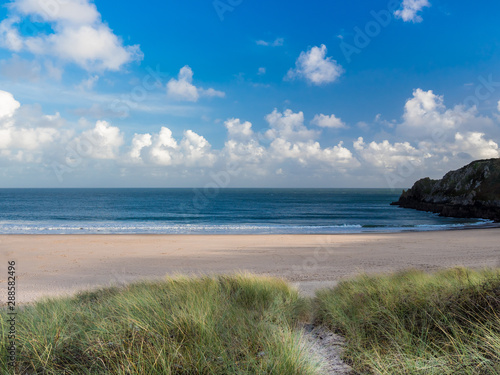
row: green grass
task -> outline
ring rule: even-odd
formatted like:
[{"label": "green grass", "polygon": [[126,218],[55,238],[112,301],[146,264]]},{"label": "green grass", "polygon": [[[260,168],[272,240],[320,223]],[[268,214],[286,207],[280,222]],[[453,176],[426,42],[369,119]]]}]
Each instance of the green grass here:
[{"label": "green grass", "polygon": [[[42,301],[17,312],[17,374],[317,374],[317,367],[309,357],[295,328],[302,320],[307,318],[310,308],[307,301],[299,297],[298,292],[282,280],[246,275],[195,278],[177,277],[162,281],[137,283],[121,288],[109,288],[82,293],[73,298],[61,298]],[[6,315],[2,314],[1,326],[0,369],[2,374],[14,373],[6,368]]]},{"label": "green grass", "polygon": [[[314,303],[299,296],[297,291],[282,280],[245,274],[196,278],[178,277],[157,281],[135,283],[121,288],[107,288],[81,293],[74,297],[44,300],[17,311],[17,374],[247,374],[308,375],[319,374],[318,364],[307,349],[298,327],[312,316],[321,324],[343,334],[347,340],[346,359],[360,373],[385,374],[500,374],[500,270],[474,271],[458,268],[433,274],[416,271],[407,271],[391,275],[370,276],[364,275],[352,280],[341,282],[335,289],[319,291]],[[0,374],[15,373],[7,365],[7,316],[4,309],[1,315]]]},{"label": "green grass", "polygon": [[500,374],[500,270],[471,271],[462,267],[433,274],[427,274],[417,271],[407,271],[391,275],[373,276],[364,275],[352,280],[340,283],[335,289],[317,292],[316,321],[346,336],[348,344],[344,357],[361,373],[390,374]]}]

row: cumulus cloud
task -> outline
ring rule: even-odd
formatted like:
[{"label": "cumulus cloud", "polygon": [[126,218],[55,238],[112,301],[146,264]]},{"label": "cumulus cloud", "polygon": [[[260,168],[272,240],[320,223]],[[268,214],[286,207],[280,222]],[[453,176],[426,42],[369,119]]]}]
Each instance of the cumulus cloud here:
[{"label": "cumulus cloud", "polygon": [[492,140],[487,140],[484,133],[476,132],[469,132],[462,134],[458,132],[455,135],[455,142],[452,146],[452,150],[456,153],[466,153],[475,159],[481,159],[496,158],[500,157],[500,150],[498,144]]},{"label": "cumulus cloud", "polygon": [[186,130],[183,135],[183,138],[180,143],[180,147],[183,157],[182,163],[187,166],[211,166],[214,164],[216,157],[211,151],[211,144],[202,136],[191,130]]},{"label": "cumulus cloud", "polygon": [[173,138],[172,131],[166,127],[162,127],[159,133],[154,136],[154,140],[150,151],[151,159],[156,163],[160,165],[171,165],[173,162],[173,155],[175,151],[179,148],[177,141]]},{"label": "cumulus cloud", "polygon": [[[80,169],[81,173],[100,170],[107,175],[118,169],[146,177],[170,175],[180,179],[188,176],[196,181],[200,176],[223,170],[235,162],[242,171],[241,178],[258,183],[263,178],[305,180],[313,178],[326,179],[330,176],[342,177],[352,182],[382,186],[407,186],[423,176],[438,177],[448,170],[462,166],[474,159],[500,157],[499,141],[485,131],[472,128],[472,124],[488,125],[487,121],[473,110],[458,106],[447,108],[442,97],[431,92],[417,89],[405,105],[402,120],[387,132],[376,135],[374,141],[360,137],[347,145],[340,138],[325,146],[321,137],[322,129],[311,129],[305,124],[304,113],[286,109],[280,112],[276,109],[264,117],[268,126],[255,130],[251,122],[233,118],[227,119],[223,125],[228,136],[222,147],[215,149],[203,135],[187,128],[178,136],[167,126],[160,127],[157,132],[137,133],[128,141],[119,127],[103,120],[92,124],[84,121],[76,125],[69,123],[58,113],[45,115],[39,106],[22,105],[8,92],[0,90],[0,162],[17,163],[28,168],[46,168],[56,161],[65,168]],[[333,115],[317,115],[312,122],[321,127],[337,125],[340,120]],[[419,136],[419,132],[428,132],[432,128],[439,129],[446,137]],[[390,183],[383,180],[390,173]]]},{"label": "cumulus cloud", "polygon": [[430,138],[442,138],[453,137],[457,130],[470,130],[471,127],[488,125],[492,123],[490,119],[479,116],[476,107],[466,108],[462,105],[457,105],[452,108],[447,108],[444,104],[444,97],[434,94],[432,90],[426,91],[417,88],[413,93],[413,97],[408,100],[405,105],[403,117],[404,121],[396,127],[396,133],[403,137],[409,137],[420,140]]},{"label": "cumulus cloud", "polygon": [[14,98],[12,94],[8,92],[0,90],[0,119],[11,117],[20,106],[20,103],[16,100]]},{"label": "cumulus cloud", "polygon": [[320,127],[329,128],[336,128],[338,129],[343,128],[347,128],[346,124],[339,118],[338,118],[333,114],[329,116],[324,114],[320,114],[315,116],[311,122],[314,125],[316,125]]},{"label": "cumulus cloud", "polygon": [[374,141],[366,144],[362,136],[360,137],[352,144],[359,156],[364,162],[374,166],[390,170],[395,169],[400,164],[411,161],[420,163],[424,158],[430,156],[423,151],[411,146],[409,142],[397,142],[392,144],[387,140],[378,143]]},{"label": "cumulus cloud", "polygon": [[228,139],[225,143],[223,150],[221,152],[221,157],[230,162],[235,162],[240,164],[244,164],[254,172],[261,174],[265,174],[265,168],[262,164],[267,154],[265,147],[260,144],[257,136],[252,129],[252,124],[247,121],[242,122],[240,119],[233,118],[225,121],[224,124],[227,130]]},{"label": "cumulus cloud", "polygon": [[[143,56],[138,45],[125,46],[120,38],[101,20],[101,16],[94,4],[88,0],[67,0],[63,2],[47,2],[36,0],[15,0],[10,6],[10,15],[0,23],[0,46],[15,52],[27,51],[37,56],[45,56],[54,58],[59,61],[73,63],[87,70],[110,70],[115,71],[120,70],[122,66],[132,61],[141,60]],[[26,36],[20,34],[21,23],[31,17],[35,17],[50,25],[54,32],[46,34],[39,32]]]},{"label": "cumulus cloud", "polygon": [[401,9],[395,11],[394,14],[396,17],[401,19],[406,22],[412,22],[417,23],[422,22],[422,17],[418,13],[425,7],[430,7],[430,4],[428,0],[403,0],[402,4]]},{"label": "cumulus cloud", "polygon": [[43,115],[38,107],[22,107],[20,103],[14,98],[12,94],[5,91],[0,91],[0,158],[6,158],[7,160],[27,163],[34,162],[41,162],[42,156],[52,148],[53,144],[68,140],[71,134],[71,131],[59,129],[64,122],[58,113],[51,115]]},{"label": "cumulus cloud", "polygon": [[292,80],[296,78],[302,78],[311,84],[316,85],[321,85],[334,82],[343,74],[344,70],[337,62],[330,57],[326,57],[327,49],[325,45],[321,45],[320,47],[313,47],[306,52],[302,52],[296,62],[296,67],[289,70],[287,76],[284,78]]},{"label": "cumulus cloud", "polygon": [[267,146],[261,142],[263,135],[254,133],[250,121],[243,122],[239,119],[230,119],[225,122],[228,133],[228,139],[220,156],[227,161],[236,162],[243,168],[245,174],[262,176],[275,174],[282,175],[289,173],[294,174],[295,168],[311,168],[311,173],[319,169],[331,171],[336,168],[356,167],[358,163],[349,149],[343,147],[343,141],[332,147],[322,147],[316,139],[320,134],[320,132],[308,129],[304,124],[304,116],[302,112],[295,113],[288,109],[281,113],[275,110],[265,117],[270,127],[262,134],[272,142]]},{"label": "cumulus cloud", "polygon": [[309,165],[313,165],[317,162],[323,162],[333,167],[352,162],[358,163],[354,159],[351,151],[344,147],[342,141],[337,145],[331,148],[322,148],[319,142],[315,141],[299,142],[294,143],[281,138],[277,138],[270,144],[270,151],[274,160],[281,161],[288,159],[291,159],[296,161],[303,166]]},{"label": "cumulus cloud", "polygon": [[82,150],[82,156],[84,156],[95,159],[116,159],[119,154],[120,148],[124,143],[124,138],[122,133],[118,127],[113,126],[109,123],[105,121],[97,121],[95,127],[82,133],[75,141],[77,144],[77,149]]},{"label": "cumulus cloud", "polygon": [[309,140],[314,139],[319,135],[319,131],[308,129],[304,124],[304,116],[303,112],[294,113],[292,110],[288,109],[281,113],[274,109],[273,113],[268,114],[265,118],[269,125],[269,130],[266,131],[265,135],[271,139],[280,138],[291,141]]},{"label": "cumulus cloud", "polygon": [[187,101],[196,102],[201,96],[210,97],[225,97],[225,93],[211,88],[207,89],[199,88],[193,85],[193,70],[187,65],[181,68],[177,79],[171,79],[167,84],[167,94],[169,98],[180,101]]},{"label": "cumulus cloud", "polygon": [[155,165],[167,167],[207,167],[212,166],[216,158],[215,154],[212,152],[210,143],[202,136],[191,130],[184,131],[182,139],[178,142],[174,137],[172,131],[164,125],[157,134],[135,134],[132,142],[132,146],[128,156],[134,162],[144,162],[151,165]]},{"label": "cumulus cloud", "polygon": [[475,107],[467,109],[461,104],[448,109],[444,104],[444,98],[435,94],[430,90],[426,91],[417,89],[406,103],[402,122],[395,125],[395,131],[393,137],[401,141],[390,141],[386,139],[382,141],[366,143],[363,138],[359,138],[353,145],[356,155],[363,164],[374,167],[371,172],[379,171],[381,175],[391,174],[390,187],[395,182],[402,186],[411,185],[416,178],[426,176],[439,177],[438,173],[459,167],[475,159],[500,157],[500,150],[497,142],[487,138],[484,132],[475,130],[472,128],[494,128],[493,120],[479,115]]},{"label": "cumulus cloud", "polygon": [[148,147],[152,145],[152,138],[151,134],[135,134],[132,141],[132,145],[129,153],[129,157],[134,161],[137,162],[142,161],[141,152],[145,147]]},{"label": "cumulus cloud", "polygon": [[227,130],[230,139],[249,139],[253,137],[254,133],[252,129],[252,124],[247,121],[242,123],[239,119],[232,118],[227,120],[224,124]]}]

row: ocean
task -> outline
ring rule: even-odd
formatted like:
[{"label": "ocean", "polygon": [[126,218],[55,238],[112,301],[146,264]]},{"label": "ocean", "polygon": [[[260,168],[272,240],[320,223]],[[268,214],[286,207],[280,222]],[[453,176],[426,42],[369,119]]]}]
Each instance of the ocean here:
[{"label": "ocean", "polygon": [[199,189],[0,189],[0,234],[252,234],[320,234],[382,232],[423,231],[476,227],[489,224],[487,220],[446,218],[430,213],[390,206],[399,196],[402,190],[380,189]]}]

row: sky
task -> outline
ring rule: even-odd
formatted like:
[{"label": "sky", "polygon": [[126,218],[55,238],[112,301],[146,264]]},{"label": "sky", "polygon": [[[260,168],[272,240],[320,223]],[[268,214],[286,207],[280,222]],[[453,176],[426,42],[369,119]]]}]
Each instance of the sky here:
[{"label": "sky", "polygon": [[422,177],[437,178],[474,160],[500,157],[500,29],[497,21],[500,3],[488,0],[481,7],[464,0],[372,0],[303,1],[195,0],[179,2],[152,0],[145,3],[127,0],[117,2],[97,0],[13,0],[0,6],[0,187],[203,187],[210,189],[229,187],[366,187],[395,188],[408,187]]}]

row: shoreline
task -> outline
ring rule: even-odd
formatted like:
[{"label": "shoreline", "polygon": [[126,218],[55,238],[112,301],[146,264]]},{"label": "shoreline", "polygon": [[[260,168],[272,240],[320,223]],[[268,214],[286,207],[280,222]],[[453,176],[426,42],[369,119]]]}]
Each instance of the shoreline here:
[{"label": "shoreline", "polygon": [[120,285],[144,279],[162,278],[166,275],[203,275],[244,272],[283,278],[297,286],[305,295],[312,295],[316,289],[334,286],[338,281],[362,273],[386,273],[412,268],[431,271],[458,266],[474,268],[500,267],[500,249],[498,245],[500,227],[489,228],[452,229],[446,230],[384,233],[292,234],[277,235],[193,234],[88,234],[72,235],[48,234],[0,235],[0,250],[3,260],[0,270],[0,286],[5,287],[7,272],[6,268],[7,260],[17,260],[18,302],[23,304],[32,302],[40,298],[72,294],[81,290],[103,286]]},{"label": "shoreline", "polygon": [[3,236],[105,236],[170,236],[283,236],[314,236],[318,235],[322,236],[339,235],[361,235],[384,234],[419,233],[439,232],[454,231],[491,229],[500,228],[500,222],[478,223],[469,224],[456,224],[439,226],[439,228],[421,230],[412,228],[399,230],[373,230],[357,231],[335,232],[294,233],[289,233],[283,232],[279,233],[210,233],[133,233],[123,232],[93,232],[83,233],[79,232],[63,233],[4,233],[0,232],[0,237]]}]

